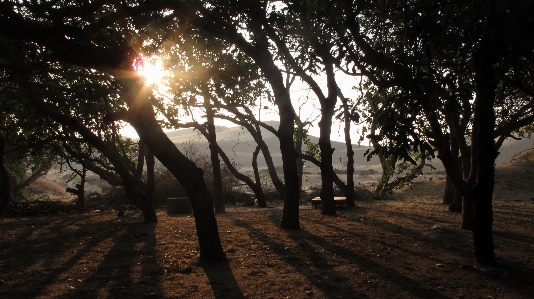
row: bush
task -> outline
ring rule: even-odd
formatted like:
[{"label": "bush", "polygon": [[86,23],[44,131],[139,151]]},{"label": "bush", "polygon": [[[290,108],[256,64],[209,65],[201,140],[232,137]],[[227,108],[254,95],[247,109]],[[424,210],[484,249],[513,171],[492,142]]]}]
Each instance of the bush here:
[{"label": "bush", "polygon": [[86,208],[90,210],[132,210],[137,208],[127,196],[122,186],[112,186],[103,188],[101,193],[91,193],[86,195]]}]

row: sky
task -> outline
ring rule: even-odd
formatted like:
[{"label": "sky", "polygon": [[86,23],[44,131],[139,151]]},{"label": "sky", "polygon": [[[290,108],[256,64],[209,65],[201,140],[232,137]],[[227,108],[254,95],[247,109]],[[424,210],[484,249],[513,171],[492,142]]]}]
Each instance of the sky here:
[{"label": "sky", "polygon": [[[300,116],[302,121],[310,121],[314,124],[308,128],[310,135],[318,137],[320,133],[318,125],[320,118],[320,105],[315,95],[309,90],[308,86],[297,79],[292,85],[290,91],[292,100],[296,111]],[[144,62],[144,68],[138,71],[141,76],[153,87],[162,90],[166,89],[161,82],[165,75],[165,71],[160,60],[153,59],[149,62]],[[262,121],[279,121],[279,117],[277,107],[273,104],[264,102],[267,100],[258,99],[257,107],[262,107],[256,111],[256,117]],[[336,76],[339,86],[345,97],[356,98],[356,92],[353,88],[358,82],[359,78],[347,76],[339,72]],[[336,141],[344,142],[344,123],[333,118],[331,140]],[[138,138],[136,131],[127,123],[121,131],[122,135],[132,138]],[[351,129],[351,137],[352,143],[357,143],[360,137],[357,131],[359,127],[353,123]],[[226,120],[216,119],[216,126],[234,127],[236,125]],[[323,87],[323,91],[326,95],[326,84],[324,78],[316,78],[317,82]]]}]

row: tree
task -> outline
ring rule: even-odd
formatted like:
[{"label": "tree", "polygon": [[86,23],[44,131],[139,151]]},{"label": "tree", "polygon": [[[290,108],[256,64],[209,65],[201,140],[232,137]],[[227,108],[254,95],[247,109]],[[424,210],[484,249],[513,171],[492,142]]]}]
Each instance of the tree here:
[{"label": "tree", "polygon": [[[457,190],[466,198],[473,200],[474,215],[472,228],[476,261],[485,264],[494,264],[492,229],[492,203],[494,163],[497,154],[494,141],[496,128],[495,117],[496,89],[502,81],[500,74],[506,74],[529,59],[532,54],[532,37],[529,29],[532,25],[532,4],[519,1],[492,1],[481,5],[476,2],[462,3],[447,3],[415,2],[407,6],[400,6],[395,2],[384,1],[374,6],[357,6],[350,0],[343,3],[347,20],[346,31],[340,30],[346,57],[380,88],[400,87],[407,96],[404,105],[414,104],[421,109],[428,127],[425,133],[436,149],[449,177]],[[452,154],[450,140],[444,130],[445,122],[440,120],[440,115],[447,115],[447,111],[459,111],[459,105],[450,105],[468,98],[457,93],[450,93],[449,87],[456,84],[461,89],[465,78],[455,81],[449,74],[467,77],[471,80],[474,94],[470,152],[470,171],[467,181],[463,177]],[[466,64],[459,64],[469,71],[460,73],[454,60],[463,55]],[[451,122],[449,129],[457,139],[463,133]],[[404,133],[415,132],[413,127],[406,127]],[[465,28],[475,29],[466,32]],[[509,35],[514,31],[518,35]]]},{"label": "tree", "polygon": [[[121,96],[128,108],[121,116],[132,125],[154,154],[184,186],[192,203],[200,248],[200,259],[205,260],[222,260],[226,258],[221,246],[216,221],[213,210],[213,202],[202,176],[202,171],[183,155],[167,137],[158,123],[154,109],[150,102],[150,95],[137,75],[133,67],[136,55],[132,55],[132,48],[126,47],[129,43],[135,47],[135,37],[140,32],[144,32],[146,21],[164,20],[164,14],[142,15],[146,12],[152,12],[160,3],[147,2],[134,7],[116,6],[112,3],[80,4],[75,10],[68,9],[68,5],[59,5],[53,8],[44,3],[25,4],[11,3],[2,3],[0,22],[0,35],[10,39],[19,40],[40,45],[53,53],[53,58],[64,63],[98,71],[114,76],[119,85]],[[83,24],[75,22],[69,22],[74,19],[84,20]],[[71,125],[78,124],[71,118],[67,118]],[[45,102],[40,108],[49,109]],[[45,22],[47,18],[53,19],[53,22]],[[49,11],[45,17],[41,11]],[[132,37],[132,41],[127,41],[126,37]]]},{"label": "tree", "polygon": [[[235,123],[246,127],[262,147],[271,174],[276,187],[283,198],[283,184],[278,178],[267,147],[261,138],[261,132],[257,132],[249,120],[254,118],[251,109],[257,97],[267,92],[261,79],[257,67],[244,55],[228,49],[228,45],[200,32],[188,30],[184,32],[179,38],[189,42],[182,42],[178,41],[174,47],[169,47],[169,51],[165,54],[170,61],[180,61],[174,64],[171,71],[176,79],[170,79],[170,91],[173,95],[172,100],[166,110],[173,112],[166,114],[171,126],[177,127],[192,126],[200,130],[209,141],[215,173],[217,172],[218,154],[222,155],[216,141],[214,119],[218,117],[229,120]],[[182,113],[194,119],[189,123],[179,123],[178,119],[185,119],[179,113],[175,113],[178,107],[182,108]],[[199,107],[206,121],[202,126],[197,119]],[[199,95],[205,100],[200,104],[194,99]],[[256,184],[252,190],[257,190],[262,187]],[[216,210],[222,210],[216,203]],[[247,184],[251,184],[251,180],[245,180]],[[239,179],[244,179],[242,175],[238,175]],[[214,184],[217,190],[217,179]]]}]

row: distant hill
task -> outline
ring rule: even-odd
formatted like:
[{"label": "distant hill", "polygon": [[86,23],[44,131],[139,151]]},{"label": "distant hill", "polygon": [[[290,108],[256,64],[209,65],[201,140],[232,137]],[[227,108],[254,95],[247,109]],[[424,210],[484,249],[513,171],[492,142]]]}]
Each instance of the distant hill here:
[{"label": "distant hill", "polygon": [[[247,170],[251,169],[252,155],[257,145],[247,130],[241,127],[232,127],[216,126],[218,144],[223,149],[230,159],[232,159],[241,165],[243,170]],[[179,149],[183,148],[184,143],[194,142],[201,152],[209,155],[209,149],[207,141],[198,132],[193,129],[183,129],[166,133],[174,144],[175,143]],[[263,139],[269,147],[275,166],[282,166],[279,140],[275,135],[262,127],[262,133]],[[376,168],[379,164],[378,158],[374,158],[368,162],[364,156],[365,151],[370,147],[353,144],[353,148],[355,151],[355,167],[371,167]],[[335,149],[333,159],[335,167],[339,168],[344,167],[346,160],[346,148],[344,143],[340,142],[332,142],[332,147]],[[309,162],[305,162],[307,171],[319,171],[319,169]],[[266,163],[261,153],[258,159],[258,166],[265,169]],[[275,121],[265,122],[277,130],[279,126],[279,122]],[[318,137],[310,136],[310,140],[315,143],[318,143]],[[340,157],[342,165],[340,164]]]},{"label": "distant hill", "polygon": [[[232,127],[216,126],[218,145],[224,150],[230,159],[232,159],[241,165],[243,170],[247,170],[251,168],[252,154],[256,147],[256,144],[247,130],[241,127]],[[174,144],[176,144],[179,149],[183,148],[184,143],[194,142],[201,152],[209,155],[209,149],[208,144],[204,137],[193,129],[182,129],[166,133]],[[500,166],[505,163],[509,162],[516,154],[522,151],[533,147],[533,139],[526,139],[518,140],[508,139],[501,148],[499,157],[497,159],[496,166]],[[364,155],[369,148],[368,146],[353,144],[355,164],[355,168],[372,168],[378,170],[380,167],[378,157],[373,157],[369,162]],[[262,128],[262,135],[264,140],[269,147],[275,166],[282,166],[282,162],[279,141],[275,135],[265,129]],[[332,146],[335,150],[333,156],[334,167],[339,168],[344,168],[346,161],[346,148],[344,143],[332,141]],[[307,161],[306,165],[307,171],[315,172],[320,170]],[[444,170],[439,160],[431,162],[437,171]],[[267,167],[261,154],[258,160],[258,166],[261,168]],[[275,121],[265,122],[278,130],[279,122]],[[310,140],[315,143],[318,143],[318,137],[314,136],[309,136]]]}]

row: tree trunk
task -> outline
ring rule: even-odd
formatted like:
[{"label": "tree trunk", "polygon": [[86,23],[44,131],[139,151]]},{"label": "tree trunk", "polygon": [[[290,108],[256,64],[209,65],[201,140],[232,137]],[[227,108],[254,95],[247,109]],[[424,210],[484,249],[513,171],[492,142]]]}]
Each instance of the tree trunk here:
[{"label": "tree trunk", "polygon": [[332,156],[334,151],[331,144],[331,139],[332,119],[334,115],[334,111],[337,98],[338,88],[334,78],[333,64],[329,55],[325,62],[325,68],[327,77],[328,95],[326,98],[320,98],[321,110],[321,119],[319,123],[320,133],[319,142],[321,161],[321,180],[322,184],[320,196],[321,198],[321,214],[326,215],[335,215],[336,213],[334,201],[333,180],[333,160]]},{"label": "tree trunk", "polygon": [[211,155],[212,168],[214,179],[213,183],[214,191],[214,196],[215,212],[219,214],[221,213],[225,213],[225,205],[222,194],[222,178],[221,167],[219,157],[216,149],[210,149]]},{"label": "tree trunk", "polygon": [[[474,204],[473,199],[469,196],[462,196],[462,216],[461,229],[472,229],[472,225],[474,216]],[[466,181],[469,181],[469,175],[471,167],[471,157],[467,154],[461,156],[462,170],[463,179]]]},{"label": "tree trunk", "polygon": [[219,154],[230,171],[238,180],[240,180],[246,184],[254,193],[260,204],[261,205],[262,200],[265,204],[265,197],[263,193],[263,191],[261,187],[261,183],[256,184],[247,176],[238,172],[238,171],[232,164],[230,160],[224,152],[219,146],[217,146]]},{"label": "tree trunk", "polygon": [[147,176],[147,180],[146,187],[144,192],[146,196],[148,201],[150,202],[152,207],[155,209],[154,195],[155,189],[155,158],[153,154],[150,150],[149,151],[147,148],[145,158],[146,156]]},{"label": "tree trunk", "polygon": [[332,156],[334,151],[331,146],[330,136],[331,126],[331,115],[326,111],[322,111],[321,121],[319,122],[320,132],[319,144],[321,151],[321,184],[322,182],[320,195],[321,199],[321,214],[326,215],[335,215],[336,211],[334,202],[333,179],[333,161]]},{"label": "tree trunk", "polygon": [[[294,120],[293,115],[288,115],[281,111],[279,133],[280,143],[280,147],[282,155],[284,173],[285,189],[285,194],[283,212],[281,223],[282,228],[300,229],[299,212],[299,201],[300,194],[298,186],[298,171],[296,163],[297,156],[293,142],[293,130]],[[283,111],[284,109],[279,110]]]},{"label": "tree trunk", "polygon": [[126,192],[128,197],[132,198],[137,207],[141,210],[143,218],[143,223],[157,223],[158,220],[153,201],[146,197],[146,195],[139,191],[131,190],[133,188],[125,186],[125,188],[130,190]]},{"label": "tree trunk", "polygon": [[268,168],[268,172],[272,182],[280,197],[280,199],[285,199],[286,193],[286,188],[284,182],[282,182],[278,176],[277,172],[273,162],[272,157],[268,148],[267,144],[262,140],[260,143],[261,150],[262,152]]},{"label": "tree trunk", "polygon": [[345,194],[346,198],[347,206],[355,206],[354,193],[354,152],[352,147],[352,143],[350,135],[351,117],[348,105],[348,99],[341,97],[342,98],[344,113],[344,126],[345,141],[347,153],[347,172],[346,179],[347,177],[346,190]]},{"label": "tree trunk", "polygon": [[266,203],[265,196],[261,187],[261,180],[258,167],[257,164],[257,158],[261,149],[262,148],[258,145],[253,153],[253,157],[252,164],[256,185],[258,190],[256,192],[255,190],[255,195],[258,202],[259,207],[266,207]]},{"label": "tree trunk", "polygon": [[119,154],[107,145],[107,143],[94,134],[91,130],[70,115],[65,114],[44,102],[44,101],[27,83],[25,89],[26,95],[35,107],[45,114],[62,124],[79,133],[84,139],[84,140],[92,145],[97,149],[112,163],[121,179],[122,184],[127,195],[142,212],[145,222],[157,222],[157,218],[154,207],[147,199],[140,188],[136,185],[134,177],[129,168],[124,164],[123,159]]},{"label": "tree trunk", "polygon": [[0,133],[0,213],[4,211],[8,207],[11,202],[11,187],[9,175],[6,168],[5,169],[4,160],[5,144],[5,140],[4,136]]},{"label": "tree trunk", "polygon": [[[381,199],[390,197],[392,191],[388,189],[389,183],[391,176],[391,171],[390,167],[392,167],[395,165],[391,165],[390,161],[380,152],[376,153],[378,155],[382,170],[382,174],[377,186],[374,192],[374,199]],[[375,141],[372,141],[373,144],[379,144]]]},{"label": "tree trunk", "polygon": [[[489,265],[495,265],[493,234],[492,228],[493,220],[492,201],[494,184],[495,160],[498,154],[495,148],[494,142],[495,116],[494,108],[496,83],[492,57],[494,53],[492,47],[488,44],[481,42],[480,50],[474,54],[475,68],[475,87],[476,95],[474,104],[475,110],[475,114],[478,114],[478,123],[473,126],[478,129],[473,134],[473,138],[478,139],[471,144],[477,144],[478,146],[476,177],[476,183],[471,192],[474,204],[474,213],[472,229],[474,245],[475,258],[478,263]],[[475,171],[472,167],[471,171]]]},{"label": "tree trunk", "polygon": [[468,196],[462,197],[460,194],[461,200],[461,209],[462,215],[460,228],[463,229],[468,230],[472,230],[472,227],[474,215],[474,204],[473,199]]},{"label": "tree trunk", "polygon": [[261,129],[259,125],[257,125],[254,127],[248,123],[241,123],[249,132],[253,137],[256,143],[257,143],[261,150],[268,169],[268,172],[272,182],[280,197],[280,199],[285,199],[285,187],[283,182],[279,178],[271,156],[269,148],[263,139]]},{"label": "tree trunk", "polygon": [[214,121],[214,113],[213,108],[211,102],[211,96],[208,89],[207,85],[201,83],[202,94],[204,99],[204,107],[206,111],[207,125],[207,137],[209,144],[210,153],[210,157],[212,165],[213,179],[213,195],[215,210],[216,213],[225,213],[225,206],[224,201],[222,197],[222,178],[220,162],[217,147],[217,143],[215,126]]},{"label": "tree trunk", "polygon": [[219,261],[227,259],[222,248],[213,206],[213,201],[203,178],[203,171],[199,168],[190,160],[181,153],[163,131],[156,119],[154,110],[148,99],[148,95],[144,94],[142,85],[138,82],[130,82],[134,80],[124,79],[123,86],[131,87],[126,95],[130,109],[128,113],[128,120],[132,125],[154,155],[173,175],[185,189],[191,202],[194,214],[198,239],[200,247],[200,259],[207,261]]},{"label": "tree trunk", "polygon": [[446,176],[446,179],[443,192],[442,200],[442,204],[447,205],[451,205],[454,201],[454,187],[449,177],[450,176]]},{"label": "tree trunk", "polygon": [[280,113],[280,123],[278,133],[283,164],[284,178],[284,204],[281,222],[281,227],[284,228],[300,229],[299,214],[299,198],[300,194],[298,186],[298,171],[296,163],[297,155],[294,147],[293,134],[295,117],[294,110],[291,103],[290,96],[285,87],[283,78],[280,71],[277,68],[268,49],[268,42],[261,49],[260,53],[254,58],[259,65],[270,84],[273,90],[276,104]]},{"label": "tree trunk", "polygon": [[155,187],[155,158],[151,151],[144,145],[143,154],[145,158],[146,162],[147,172],[147,180],[146,185],[142,193],[138,191],[138,195],[140,202],[138,205],[142,212],[145,223],[157,223],[158,221],[157,215],[155,209],[154,197]]},{"label": "tree trunk", "polygon": [[[346,194],[346,189],[347,187],[345,183],[339,178],[335,172],[333,172],[333,181],[343,194]],[[308,161],[314,164],[315,166],[320,167],[320,161],[319,161],[313,157],[305,154],[303,154],[302,157],[303,159]]]},{"label": "tree trunk", "polygon": [[465,211],[464,207],[463,209],[464,202],[463,198],[461,194],[455,187],[451,185],[453,201],[452,202],[448,207],[449,211],[457,213],[462,213],[462,217],[464,215],[463,211]]},{"label": "tree trunk", "polygon": [[80,184],[77,186],[78,192],[77,196],[78,196],[77,202],[76,204],[80,207],[85,210],[86,205],[85,200],[85,192],[86,174],[87,170],[85,166],[86,165],[82,165],[82,168]]},{"label": "tree trunk", "polygon": [[296,162],[298,171],[298,182],[299,192],[302,192],[302,187],[304,166],[304,162],[302,156],[302,138],[296,138],[295,147],[295,149],[297,153],[297,158]]},{"label": "tree trunk", "polygon": [[249,20],[249,25],[254,35],[255,39],[254,45],[236,37],[238,35],[226,35],[217,30],[213,30],[206,28],[210,34],[223,39],[234,44],[247,55],[251,57],[261,70],[272,89],[274,97],[274,101],[278,108],[280,120],[280,125],[278,131],[278,137],[280,141],[280,149],[282,157],[284,174],[284,204],[281,222],[281,228],[291,228],[296,229],[300,228],[299,215],[299,198],[300,194],[298,186],[298,170],[296,164],[297,155],[294,147],[293,138],[295,115],[290,96],[284,84],[284,79],[282,73],[275,63],[272,55],[270,51],[271,44],[268,39],[266,33],[262,28],[261,20]]}]

